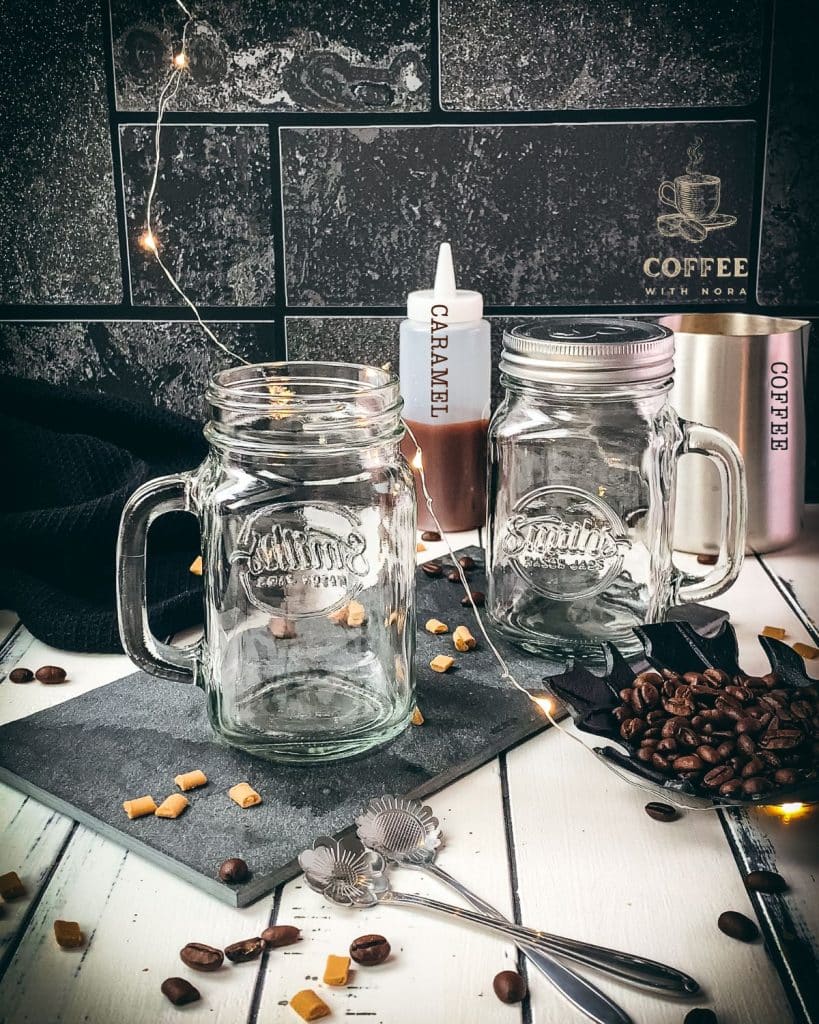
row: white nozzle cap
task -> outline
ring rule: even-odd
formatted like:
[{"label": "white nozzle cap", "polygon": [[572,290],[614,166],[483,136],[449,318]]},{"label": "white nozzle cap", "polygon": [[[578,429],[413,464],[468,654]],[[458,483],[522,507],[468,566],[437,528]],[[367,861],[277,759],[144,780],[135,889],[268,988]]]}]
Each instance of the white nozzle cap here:
[{"label": "white nozzle cap", "polygon": [[457,289],[454,270],[451,246],[447,241],[440,245],[436,270],[434,288],[414,291],[409,293],[407,301],[407,312],[408,318],[415,321],[428,322],[433,319],[450,323],[478,321],[483,317],[483,295],[477,291]]}]

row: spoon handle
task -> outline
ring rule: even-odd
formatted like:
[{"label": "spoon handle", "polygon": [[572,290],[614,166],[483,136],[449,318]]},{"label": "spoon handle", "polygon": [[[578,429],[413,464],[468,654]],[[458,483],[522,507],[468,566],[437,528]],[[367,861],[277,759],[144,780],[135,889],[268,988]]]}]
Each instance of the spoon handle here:
[{"label": "spoon handle", "polygon": [[422,906],[487,927],[546,952],[555,954],[601,970],[627,981],[677,995],[690,995],[699,991],[699,985],[693,978],[664,964],[619,951],[560,937],[504,921],[486,914],[467,910],[412,894],[391,892],[382,894],[380,900],[409,905]]},{"label": "spoon handle", "polygon": [[[534,946],[519,940],[515,943],[518,949],[523,952],[537,970],[547,978],[566,999],[597,1024],[633,1024],[632,1020],[620,1007],[594,986],[572,970],[564,966],[551,956]],[[427,864],[422,868],[448,884],[454,883],[459,893],[477,909],[498,920],[509,923],[507,919],[496,910],[434,864]]]}]

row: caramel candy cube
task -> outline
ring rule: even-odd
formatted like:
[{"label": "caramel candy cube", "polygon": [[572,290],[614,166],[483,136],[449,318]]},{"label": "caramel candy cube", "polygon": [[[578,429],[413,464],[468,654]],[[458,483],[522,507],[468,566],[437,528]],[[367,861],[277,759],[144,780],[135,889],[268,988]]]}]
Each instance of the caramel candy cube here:
[{"label": "caramel candy cube", "polygon": [[367,621],[366,610],[362,604],[356,601],[351,601],[348,606],[347,622],[347,626],[353,628],[363,626]]},{"label": "caramel candy cube", "polygon": [[84,937],[77,922],[59,920],[55,920],[53,924],[56,941],[61,948],[78,948],[84,944]]},{"label": "caramel candy cube", "polygon": [[761,635],[779,640],[783,640],[786,635],[786,630],[780,627],[766,626],[763,629]]},{"label": "caramel candy cube", "polygon": [[159,806],[154,813],[157,817],[174,819],[180,816],[189,805],[189,801],[180,793],[176,793],[167,797]]},{"label": "caramel candy cube", "polygon": [[791,646],[794,652],[804,659],[813,660],[819,656],[819,649],[811,645],[800,643],[796,643]]},{"label": "caramel candy cube", "polygon": [[418,541],[416,545],[416,551],[418,552],[422,552],[426,550],[427,550],[426,546],[422,541]]},{"label": "caramel candy cube", "polygon": [[335,611],[329,613],[328,617],[331,622],[341,625],[347,625],[347,621],[349,608],[349,605],[345,605]]},{"label": "caramel candy cube", "polygon": [[426,621],[424,628],[428,632],[437,635],[446,633],[449,631],[448,626],[439,620],[434,618],[432,618]]},{"label": "caramel candy cube", "polygon": [[203,563],[202,556],[198,555],[189,568],[189,573],[199,576],[203,576]]},{"label": "caramel candy cube", "polygon": [[228,792],[229,797],[242,808],[247,808],[261,803],[263,798],[246,782],[242,782],[233,786]]},{"label": "caramel candy cube", "polygon": [[331,986],[343,986],[347,984],[349,976],[350,957],[346,956],[331,955],[328,956],[323,978],[324,983]]},{"label": "caramel candy cube", "polygon": [[289,1006],[305,1021],[313,1021],[328,1016],[331,1012],[330,1007],[312,990],[306,989],[298,992],[291,998]]},{"label": "caramel candy cube", "polygon": [[453,633],[453,640],[455,648],[461,652],[469,651],[475,648],[477,644],[469,629],[465,626],[458,626]]},{"label": "caramel candy cube", "polygon": [[186,791],[203,786],[208,782],[207,776],[200,770],[195,770],[177,775],[174,779],[175,784],[183,791]]},{"label": "caramel candy cube", "polygon": [[129,819],[134,819],[151,814],[155,813],[157,806],[151,795],[150,795],[126,801],[122,805]]},{"label": "caramel candy cube", "polygon": [[420,726],[424,724],[425,720],[423,715],[417,704],[412,713],[411,720],[411,724],[415,726]]},{"label": "caramel candy cube", "polygon": [[451,668],[454,663],[454,658],[446,655],[437,655],[430,663],[430,668],[434,671],[440,673],[445,673]]},{"label": "caramel candy cube", "polygon": [[0,897],[4,900],[10,901],[22,897],[25,893],[25,887],[16,872],[13,871],[0,875]]},{"label": "caramel candy cube", "polygon": [[272,636],[277,639],[294,639],[297,635],[295,625],[292,621],[286,618],[277,616],[272,616],[268,623],[268,629]]}]

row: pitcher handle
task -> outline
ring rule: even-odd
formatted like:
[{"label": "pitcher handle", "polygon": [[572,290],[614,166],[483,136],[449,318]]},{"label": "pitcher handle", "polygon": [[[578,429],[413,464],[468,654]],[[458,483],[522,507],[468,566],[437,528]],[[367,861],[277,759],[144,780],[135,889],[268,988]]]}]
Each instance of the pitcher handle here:
[{"label": "pitcher handle", "polygon": [[744,560],[747,519],[747,493],[744,464],[740,451],[731,439],[716,429],[696,423],[682,422],[684,438],[679,454],[698,454],[710,458],[716,465],[719,472],[722,494],[722,530],[718,563],[714,569],[703,577],[681,573],[678,593],[681,603],[705,601],[717,596],[730,587],[739,575]]},{"label": "pitcher handle", "polygon": [[658,191],[658,196],[661,202],[676,209],[677,205],[676,190],[673,182],[669,181],[663,181],[660,185]]},{"label": "pitcher handle", "polygon": [[201,651],[202,641],[183,647],[174,647],[159,640],[150,630],[146,594],[146,554],[148,528],[158,517],[172,511],[191,511],[189,496],[190,474],[177,474],[149,480],[135,491],[126,504],[121,517],[117,549],[117,603],[120,635],[123,647],[131,659],[142,669],[157,676],[179,682],[194,682],[195,669]]}]

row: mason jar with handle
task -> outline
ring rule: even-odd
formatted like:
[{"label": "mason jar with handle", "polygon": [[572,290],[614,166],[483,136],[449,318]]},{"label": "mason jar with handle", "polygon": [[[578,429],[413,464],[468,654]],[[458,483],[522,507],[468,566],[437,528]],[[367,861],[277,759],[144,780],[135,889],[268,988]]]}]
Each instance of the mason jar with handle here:
[{"label": "mason jar with handle", "polygon": [[[303,762],[353,756],[388,742],[407,726],[414,703],[413,659],[415,630],[414,593],[416,508],[412,477],[398,446],[404,434],[397,377],[380,369],[347,364],[292,362],[245,366],[220,372],[209,385],[208,455],[198,470],[150,481],[132,495],[122,515],[117,558],[118,609],[123,647],[135,662],[150,673],[181,682],[194,681],[205,690],[211,727],[226,742],[272,760]],[[201,529],[204,591],[204,634],[195,645],[179,648],[166,644],[150,633],[145,597],[148,526],[163,513],[180,510],[196,514]]]},{"label": "mason jar with handle", "polygon": [[[641,651],[632,627],[664,620],[673,604],[710,600],[729,587],[740,572],[744,550],[747,501],[742,457],[731,439],[710,427],[681,420],[667,401],[673,377],[674,337],[668,328],[647,322],[607,318],[553,319],[529,322],[504,334],[500,371],[506,394],[489,427],[488,548],[488,613],[499,632],[528,649],[563,658],[568,654],[599,662],[604,641],[614,642],[626,656]],[[711,458],[721,475],[723,536],[717,565],[702,577],[680,571],[671,558],[678,459],[687,454]]]}]

